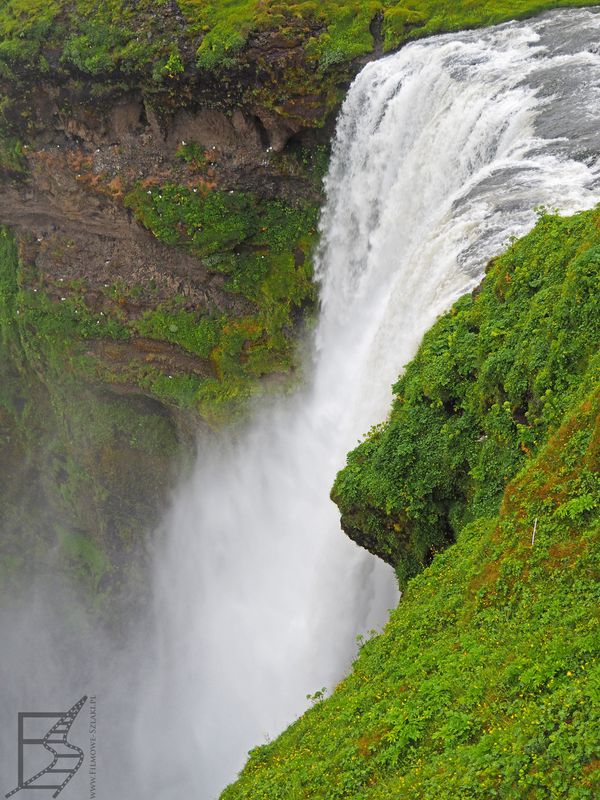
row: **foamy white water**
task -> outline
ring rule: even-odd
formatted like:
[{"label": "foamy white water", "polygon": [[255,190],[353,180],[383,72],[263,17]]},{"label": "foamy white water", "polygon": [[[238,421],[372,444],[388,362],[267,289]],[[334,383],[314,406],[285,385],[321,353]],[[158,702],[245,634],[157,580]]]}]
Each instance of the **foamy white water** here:
[{"label": "foamy white water", "polygon": [[[295,395],[264,403],[243,435],[202,441],[194,475],[178,492],[156,550],[154,627],[122,655],[94,631],[67,631],[60,586],[15,616],[0,618],[2,640],[0,709],[3,720],[17,710],[43,708],[48,696],[68,708],[85,692],[98,694],[98,798],[181,800],[215,798],[243,764],[247,749],[278,733],[307,707],[306,694],[325,686],[331,689],[348,668],[356,650],[355,635],[383,623],[398,594],[391,569],[359,549],[343,535],[328,491],[349,450],[369,427],[385,417],[391,401],[391,385],[437,316],[480,281],[488,259],[502,250],[511,235],[521,235],[535,224],[535,207],[543,204],[566,213],[594,206],[600,199],[600,13],[590,10],[556,12],[533,21],[431,39],[367,66],[352,85],[340,116],[329,175],[317,271],[321,287],[321,315],[309,358],[307,385]],[[13,775],[14,731],[0,729],[0,767]],[[60,797],[67,800],[86,796],[78,775]]]},{"label": "foamy white water", "polygon": [[[459,296],[479,282],[488,258],[502,250],[510,236],[523,234],[535,221],[534,207],[544,204],[568,212],[593,206],[600,198],[597,86],[600,78],[599,13],[587,11],[555,14],[534,22],[439,38],[406,47],[397,55],[368,65],[354,82],[340,116],[329,176],[318,264],[322,309],[314,348],[311,383],[304,391],[257,411],[250,431],[216,451],[203,448],[192,480],[180,491],[168,521],[168,547],[158,566],[159,669],[155,686],[162,695],[161,714],[169,743],[175,732],[181,751],[153,772],[151,750],[146,769],[153,797],[213,797],[236,774],[249,748],[277,734],[307,706],[305,695],[325,686],[331,689],[346,671],[356,650],[355,635],[383,623],[398,595],[392,570],[355,546],[340,531],[337,512],[329,498],[330,487],[349,450],[370,425],[385,417],[391,401],[390,386],[437,316]],[[145,730],[154,725],[143,715]]]}]

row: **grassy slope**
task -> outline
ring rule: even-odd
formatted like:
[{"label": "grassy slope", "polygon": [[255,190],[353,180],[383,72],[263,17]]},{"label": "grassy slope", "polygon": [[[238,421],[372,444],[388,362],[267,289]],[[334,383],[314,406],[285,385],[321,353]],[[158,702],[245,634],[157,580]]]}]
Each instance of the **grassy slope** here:
[{"label": "grassy slope", "polygon": [[[435,559],[431,567],[412,581],[383,634],[364,645],[350,675],[337,688],[331,698],[317,704],[273,743],[254,749],[240,780],[223,793],[223,800],[314,800],[397,798],[439,800],[507,798],[514,800],[590,800],[600,792],[600,717],[600,670],[598,662],[598,469],[600,432],[594,427],[600,406],[598,393],[575,405],[550,443],[507,487],[499,516],[474,522],[462,530],[457,543]],[[536,544],[530,543],[537,518]]]},{"label": "grassy slope", "polygon": [[[224,792],[222,800],[314,800],[397,798],[439,800],[504,798],[508,800],[591,799],[600,791],[600,746],[598,637],[600,461],[598,322],[597,286],[600,267],[600,216],[596,210],[565,220],[549,217],[493,264],[477,299],[465,298],[434,326],[398,389],[404,393],[387,425],[351,456],[352,482],[370,484],[385,463],[385,490],[401,494],[412,482],[429,478],[455,485],[457,542],[434,557],[432,564],[410,582],[384,633],[364,644],[350,674],[325,701],[319,702],[275,742],[254,749],[239,781]],[[431,465],[426,447],[411,459],[407,418],[425,413],[434,408],[447,419],[431,423],[435,433],[424,441],[438,458],[437,437],[449,436],[446,457],[473,455],[472,474],[444,459]],[[509,400],[485,404],[483,385],[529,397],[516,423]],[[479,414],[489,439],[478,443],[480,430],[470,414]],[[425,495],[426,503],[436,518],[435,498]],[[494,330],[495,346],[482,347]],[[452,394],[452,404],[441,398],[442,389]],[[468,399],[472,410],[457,408]]]}]

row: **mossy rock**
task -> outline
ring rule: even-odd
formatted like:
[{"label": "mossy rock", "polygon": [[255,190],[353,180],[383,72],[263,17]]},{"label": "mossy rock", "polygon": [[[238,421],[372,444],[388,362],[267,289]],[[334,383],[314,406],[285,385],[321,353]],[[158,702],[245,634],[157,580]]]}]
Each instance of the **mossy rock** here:
[{"label": "mossy rock", "polygon": [[494,515],[506,485],[527,460],[537,453],[580,391],[582,382],[589,384],[597,377],[600,312],[597,293],[600,271],[600,213],[596,209],[569,218],[543,215],[534,230],[491,263],[480,290],[459,300],[428,332],[416,356],[394,387],[395,401],[388,422],[375,427],[363,443],[348,456],[348,464],[336,479],[332,496],[341,509],[343,527],[353,539],[395,566],[402,583],[426,565],[474,517]]}]

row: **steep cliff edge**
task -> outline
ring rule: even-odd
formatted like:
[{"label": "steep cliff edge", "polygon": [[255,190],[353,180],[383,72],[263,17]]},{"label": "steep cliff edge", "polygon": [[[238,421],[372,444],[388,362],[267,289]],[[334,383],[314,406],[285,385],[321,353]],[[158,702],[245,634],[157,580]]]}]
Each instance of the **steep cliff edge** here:
[{"label": "steep cliff edge", "polygon": [[395,389],[397,396],[390,418],[352,453],[333,490],[348,535],[394,564],[406,588],[383,633],[364,643],[352,671],[326,699],[317,691],[313,707],[274,742],[253,749],[239,780],[223,793],[223,800],[421,798],[425,800],[512,798],[591,800],[600,788],[599,764],[597,607],[600,487],[599,480],[599,329],[600,213],[596,210],[566,218],[543,216],[535,229],[492,263],[478,293],[463,298],[433,327]]},{"label": "steep cliff edge", "polygon": [[597,377],[597,353],[600,336],[597,290],[599,268],[600,216],[597,210],[566,218],[543,216],[533,231],[490,264],[481,289],[462,299],[427,333],[417,355],[394,387],[396,398],[388,421],[372,430],[364,442],[349,455],[347,467],[338,474],[332,494],[341,511],[343,528],[351,538],[394,565],[402,584],[431,561],[435,553],[453,541],[463,527],[476,517],[494,516],[507,483],[539,451],[586,381],[590,386]]},{"label": "steep cliff edge", "polygon": [[236,397],[246,398],[263,375],[288,372],[292,366],[294,340],[304,312],[314,301],[310,255],[315,232],[320,183],[310,170],[313,161],[323,161],[322,149],[310,153],[299,146],[288,156],[276,157],[264,150],[257,127],[238,110],[230,116],[211,108],[180,109],[161,122],[145,97],[134,90],[97,100],[92,97],[95,84],[83,81],[75,87],[43,83],[27,94],[26,111],[16,111],[17,101],[7,103],[17,120],[10,128],[20,136],[13,159],[4,162],[0,220],[18,233],[22,265],[21,286],[45,299],[44,315],[63,314],[59,303],[96,324],[96,332],[73,328],[73,348],[85,340],[88,354],[96,358],[99,380],[137,386],[158,399],[197,411],[212,423],[234,414]]}]

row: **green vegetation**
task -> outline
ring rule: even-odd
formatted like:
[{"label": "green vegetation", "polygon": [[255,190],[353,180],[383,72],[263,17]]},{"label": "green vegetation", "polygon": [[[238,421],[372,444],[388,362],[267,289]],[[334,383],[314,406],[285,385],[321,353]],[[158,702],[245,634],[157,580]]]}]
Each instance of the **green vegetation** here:
[{"label": "green vegetation", "polygon": [[13,67],[15,63],[34,64],[43,70],[45,66],[41,60],[41,52],[44,41],[51,36],[52,24],[60,9],[59,0],[7,0],[0,9],[0,77],[13,77]]},{"label": "green vegetation", "polygon": [[222,327],[219,321],[204,317],[198,319],[196,314],[184,311],[169,311],[160,307],[153,311],[146,312],[135,326],[140,335],[159,340],[170,342],[202,357],[209,358],[212,352],[217,345]]},{"label": "green vegetation", "polygon": [[[406,593],[383,634],[363,644],[352,674],[327,698],[317,689],[311,710],[275,742],[255,749],[238,783],[226,790],[223,800],[462,799],[592,800],[600,792],[598,698],[600,683],[594,627],[598,610],[598,383],[600,216],[597,210],[566,219],[544,215],[535,230],[492,264],[480,293],[463,299],[427,334],[418,355],[395,386],[396,400],[390,417],[352,453],[333,490],[348,535],[393,564]],[[178,179],[152,178],[124,190],[126,207],[158,240],[192,255],[226,294],[227,302],[199,309],[179,295],[129,316],[124,308],[140,287],[107,286],[96,312],[87,307],[82,282],[44,283],[29,264],[20,262],[12,235],[0,229],[0,461],[4,466],[0,497],[0,575],[4,591],[22,582],[28,568],[75,573],[99,607],[121,589],[143,584],[138,545],[161,509],[175,457],[182,452],[188,408],[215,426],[233,420],[273,375],[294,371],[294,337],[315,299],[311,258],[316,232],[317,206],[215,189],[206,153],[198,144],[180,146]],[[178,0],[5,0],[0,6],[0,171],[17,180],[36,123],[31,88],[55,82],[77,98],[141,91],[158,116],[210,96],[219,109],[264,109],[300,122],[293,130],[323,125],[360,57],[433,33],[486,25],[556,7],[598,5],[584,0],[409,0]],[[327,153],[294,145],[268,157],[277,177],[306,177],[323,171]],[[247,49],[251,34],[272,33],[275,47]],[[140,339],[161,345],[158,355],[134,349]]]},{"label": "green vegetation", "polygon": [[172,30],[168,18],[161,21],[160,16],[166,5],[165,0],[139,0],[134,4],[118,0],[105,0],[98,2],[79,0],[73,3],[62,0],[7,0],[0,10],[0,76],[13,77],[17,64],[44,73],[49,72],[51,59],[55,68],[57,50],[59,54],[59,63],[90,75],[106,75],[117,70],[126,74],[147,70],[155,59],[162,58],[161,69],[168,64],[172,54],[167,41]]},{"label": "green vegetation", "polygon": [[593,210],[568,219],[544,215],[532,233],[512,245],[508,252],[491,264],[480,293],[462,298],[425,337],[418,354],[394,388],[396,398],[389,422],[376,428],[348,458],[348,464],[335,481],[333,496],[342,511],[342,525],[354,539],[396,566],[401,583],[421,569],[437,549],[445,547],[472,518],[495,515],[505,485],[539,448],[573,402],[600,342],[600,319],[597,290],[600,267],[600,213]]},{"label": "green vegetation", "polygon": [[[67,372],[83,379],[138,387],[164,402],[197,412],[213,426],[244,416],[250,396],[268,390],[263,378],[276,373],[289,374],[296,366],[296,337],[301,322],[315,302],[311,255],[316,235],[317,206],[307,203],[287,204],[279,200],[261,200],[248,193],[203,190],[169,184],[151,189],[134,188],[125,198],[125,203],[158,240],[186,250],[202,259],[203,266],[222,282],[231,299],[232,310],[227,313],[216,307],[197,309],[178,294],[131,319],[122,309],[136,292],[117,285],[104,287],[103,311],[91,311],[85,303],[86,289],[83,281],[55,281],[52,286],[42,285],[33,266],[21,266],[13,322],[23,333],[20,344],[29,362],[42,374]],[[182,352],[172,351],[154,363],[135,352],[135,340],[140,337],[174,345]],[[125,356],[105,357],[106,347],[98,347],[99,342],[122,344]]]},{"label": "green vegetation", "polygon": [[598,658],[598,556],[600,540],[600,431],[598,274],[600,270],[600,212],[592,211],[567,219],[544,215],[535,230],[493,263],[477,297],[465,297],[435,325],[396,388],[398,395],[390,420],[353,453],[336,484],[335,499],[352,507],[360,520],[398,519],[398,531],[373,524],[374,549],[400,559],[407,545],[416,553],[420,534],[411,532],[411,546],[404,535],[408,522],[430,539],[450,521],[457,541],[433,557],[432,564],[407,583],[403,597],[383,633],[364,643],[350,673],[326,700],[320,700],[274,742],[255,748],[238,781],[224,792],[221,800],[441,800],[506,798],[592,800],[600,792],[600,664]]},{"label": "green vegetation", "polygon": [[110,563],[105,554],[91,538],[80,534],[58,528],[58,540],[62,558],[67,559],[70,569],[81,570],[91,580],[94,590],[98,591],[98,585],[103,576],[110,570]]},{"label": "green vegetation", "polygon": [[183,143],[178,149],[176,155],[193,168],[198,171],[204,171],[208,162],[204,149],[200,147],[197,143],[191,142],[189,143]]},{"label": "green vegetation", "polygon": [[[134,4],[123,0],[68,0],[6,0],[0,9],[0,77],[19,78],[23,69],[41,74],[63,70],[117,82],[127,76],[142,79],[148,86],[170,84],[197,69],[208,71],[228,69],[242,62],[249,35],[254,32],[276,31],[278,36],[303,43],[306,63],[293,78],[292,91],[303,93],[303,87],[320,88],[311,75],[316,66],[321,73],[368,53],[374,48],[373,29],[380,26],[386,51],[395,48],[411,38],[464,28],[492,24],[556,7],[595,5],[583,0],[456,0],[450,4],[432,0],[411,0],[405,3],[394,0],[287,0],[180,0],[175,4],[160,0],[138,0]],[[333,83],[328,87],[321,84],[320,90],[333,90]]]},{"label": "green vegetation", "polygon": [[10,137],[6,138],[0,137],[0,173],[4,172],[13,173],[20,173],[24,171],[24,164],[22,146],[19,141]]},{"label": "green vegetation", "polygon": [[[250,313],[239,316],[226,316],[216,311],[211,317],[178,308],[178,299],[147,314],[132,326],[138,334],[173,342],[192,354],[212,360],[216,378],[207,380],[188,378],[182,386],[186,402],[192,402],[209,422],[219,423],[242,411],[249,396],[261,389],[257,379],[275,372],[289,372],[294,366],[294,334],[302,313],[312,306],[315,300],[311,256],[316,234],[317,207],[306,203],[290,205],[278,200],[260,200],[249,193],[199,190],[170,184],[150,189],[136,188],[124,200],[140,222],[163,242],[184,248],[201,258],[208,270],[225,276],[225,288],[249,302]],[[176,384],[170,384],[166,391],[172,392]],[[163,380],[159,391],[165,392]]]},{"label": "green vegetation", "polygon": [[[11,136],[36,125],[31,113],[31,87],[38,81],[70,86],[93,99],[140,90],[155,108],[168,113],[195,100],[216,77],[220,92],[211,100],[222,109],[263,109],[289,121],[292,128],[321,128],[343,100],[343,86],[353,77],[359,60],[375,50],[390,51],[415,38],[458,29],[488,25],[558,7],[597,5],[599,0],[456,0],[452,3],[441,3],[437,0],[320,0],[176,0],[135,0],[6,0],[0,7],[0,120],[4,113]],[[272,36],[277,48],[265,44],[265,36]],[[246,46],[260,34],[258,48]]]}]

